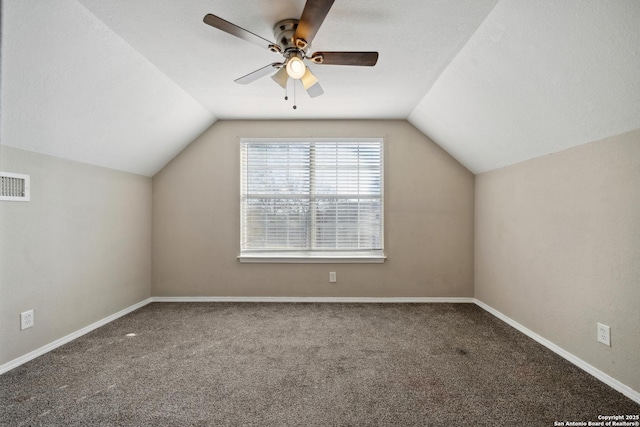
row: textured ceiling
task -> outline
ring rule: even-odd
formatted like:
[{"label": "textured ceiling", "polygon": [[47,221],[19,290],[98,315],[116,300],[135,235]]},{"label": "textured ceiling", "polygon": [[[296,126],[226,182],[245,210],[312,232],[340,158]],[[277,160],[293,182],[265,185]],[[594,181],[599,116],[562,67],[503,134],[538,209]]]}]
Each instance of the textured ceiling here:
[{"label": "textured ceiling", "polygon": [[281,57],[204,24],[201,19],[210,12],[271,40],[275,21],[300,16],[305,0],[180,0],[55,0],[4,0],[2,14],[2,73],[1,144],[149,176],[154,174],[216,119],[291,119],[406,118],[474,172],[494,169],[640,127],[640,2],[633,0],[590,1],[474,0],[406,0],[399,2],[376,0],[336,0],[310,50],[378,50],[381,56],[376,67],[312,66],[326,94],[313,100],[299,89],[296,94],[297,111],[283,99],[284,91],[267,77],[244,87],[232,81]]},{"label": "textured ceiling", "polygon": [[214,122],[213,114],[172,81],[83,7],[73,0],[39,1],[4,0],[3,4],[1,144],[64,158],[150,176],[156,172],[197,136]]},{"label": "textured ceiling", "polygon": [[640,128],[640,1],[527,1],[500,2],[410,115],[409,120],[475,173],[490,170]]},{"label": "textured ceiling", "polygon": [[305,0],[258,1],[254,0],[189,0],[185,1],[165,0],[79,0],[93,13],[129,44],[220,119],[373,118],[406,118],[418,102],[492,9],[497,0],[474,0],[444,1],[404,0],[399,8],[397,2],[377,0],[336,0],[313,42],[311,50],[335,50],[380,51],[380,57],[376,67],[311,66],[325,92],[322,97],[311,99],[302,90],[297,93],[298,110],[294,111],[291,102],[284,102],[284,90],[267,77],[248,85],[236,85],[233,80],[268,64],[280,61],[283,57],[203,24],[202,19],[206,13],[212,13],[272,41],[275,22],[288,18],[300,18]]}]

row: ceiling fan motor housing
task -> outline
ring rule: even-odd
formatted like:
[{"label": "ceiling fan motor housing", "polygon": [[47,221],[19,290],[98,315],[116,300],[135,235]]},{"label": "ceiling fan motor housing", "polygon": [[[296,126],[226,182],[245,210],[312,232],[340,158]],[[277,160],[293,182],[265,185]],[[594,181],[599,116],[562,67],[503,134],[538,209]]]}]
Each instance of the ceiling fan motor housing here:
[{"label": "ceiling fan motor housing", "polygon": [[295,40],[295,33],[298,26],[299,19],[286,19],[278,22],[274,27],[274,36],[277,44],[281,46],[285,53],[291,54],[301,54],[300,56],[306,56],[306,52],[310,48],[310,44],[303,40]]}]

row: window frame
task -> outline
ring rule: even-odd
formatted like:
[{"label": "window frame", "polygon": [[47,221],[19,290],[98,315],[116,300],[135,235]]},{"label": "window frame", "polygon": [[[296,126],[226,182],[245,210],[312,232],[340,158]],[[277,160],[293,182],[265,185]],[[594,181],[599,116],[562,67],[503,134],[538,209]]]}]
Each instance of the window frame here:
[{"label": "window frame", "polygon": [[385,175],[384,154],[384,138],[380,137],[354,138],[288,138],[240,138],[239,144],[240,156],[240,241],[243,237],[243,223],[245,219],[243,211],[243,175],[244,169],[242,151],[243,144],[255,142],[264,144],[275,143],[281,144],[286,143],[311,144],[315,142],[344,143],[369,143],[374,142],[380,144],[380,249],[366,250],[308,250],[243,250],[240,242],[240,253],[237,258],[241,263],[382,263],[387,259],[384,250],[384,236],[385,232],[384,215],[385,208],[384,197],[384,179]]}]

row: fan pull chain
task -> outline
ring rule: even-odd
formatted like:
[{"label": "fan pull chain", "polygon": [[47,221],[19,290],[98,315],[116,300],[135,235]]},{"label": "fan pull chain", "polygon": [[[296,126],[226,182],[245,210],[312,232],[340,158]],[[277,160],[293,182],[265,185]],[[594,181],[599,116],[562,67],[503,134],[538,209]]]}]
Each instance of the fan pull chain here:
[{"label": "fan pull chain", "polygon": [[297,109],[296,102],[296,80],[294,80],[293,83],[293,90],[294,96],[293,94],[294,99],[293,110]]},{"label": "fan pull chain", "polygon": [[[292,80],[293,90],[293,107],[292,107],[294,110],[297,109],[296,100],[296,80]],[[288,94],[288,83],[285,87],[285,95],[284,100],[286,101],[289,99]]]}]

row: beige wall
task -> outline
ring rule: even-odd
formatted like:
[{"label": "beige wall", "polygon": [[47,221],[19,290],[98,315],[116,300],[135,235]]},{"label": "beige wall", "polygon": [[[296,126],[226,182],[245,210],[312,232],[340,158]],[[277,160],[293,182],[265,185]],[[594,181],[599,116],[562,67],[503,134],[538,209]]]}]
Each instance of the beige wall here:
[{"label": "beige wall", "polygon": [[[15,359],[143,300],[150,296],[151,267],[151,179],[139,176],[68,161],[0,145],[0,170],[31,175],[31,202],[0,202],[0,365]],[[35,309],[35,326],[20,332],[19,312]]]},{"label": "beige wall", "polygon": [[[0,170],[32,175],[32,202],[0,202],[0,365],[151,296],[393,296],[438,297],[474,296],[530,329],[634,389],[640,391],[640,314],[640,130],[473,177],[473,175],[406,121],[219,121],[157,174],[151,179],[0,146]],[[239,138],[244,137],[385,137],[385,241],[388,260],[382,265],[303,264],[241,264],[236,260],[239,250]],[[595,342],[596,321],[611,325],[612,348]],[[35,308],[36,327],[19,332],[19,312]],[[328,284],[328,271],[338,272],[338,284]]]},{"label": "beige wall", "polygon": [[[585,361],[636,390],[640,391],[640,131],[636,131],[476,176],[475,259],[475,297]],[[596,342],[596,321],[610,326],[612,346],[608,347]]]},{"label": "beige wall", "polygon": [[[473,204],[474,178],[471,173],[406,121],[218,121],[153,178],[153,296],[350,296],[373,297],[409,296],[416,297],[471,297],[473,293]],[[239,253],[239,141],[240,137],[385,137],[385,251],[388,258],[384,264],[373,265],[353,264],[240,264],[236,258]],[[328,282],[328,271],[337,271],[337,284]]]}]

